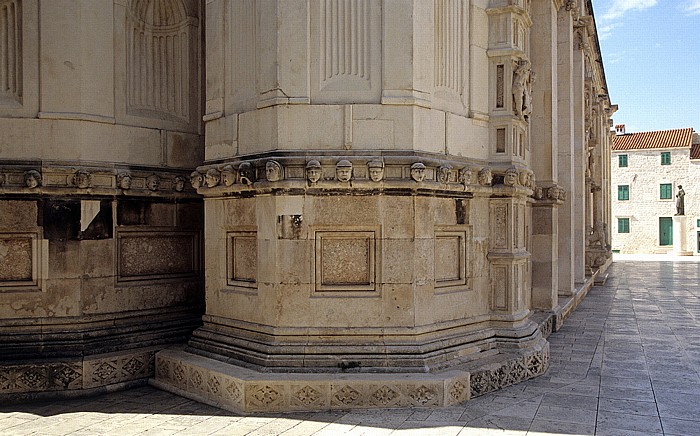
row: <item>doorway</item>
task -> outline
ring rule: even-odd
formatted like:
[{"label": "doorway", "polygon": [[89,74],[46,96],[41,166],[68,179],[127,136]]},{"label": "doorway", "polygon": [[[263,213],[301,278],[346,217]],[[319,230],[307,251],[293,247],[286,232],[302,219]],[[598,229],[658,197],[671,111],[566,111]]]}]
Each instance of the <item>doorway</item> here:
[{"label": "doorway", "polygon": [[671,217],[659,217],[659,246],[669,246],[673,245],[673,221]]}]

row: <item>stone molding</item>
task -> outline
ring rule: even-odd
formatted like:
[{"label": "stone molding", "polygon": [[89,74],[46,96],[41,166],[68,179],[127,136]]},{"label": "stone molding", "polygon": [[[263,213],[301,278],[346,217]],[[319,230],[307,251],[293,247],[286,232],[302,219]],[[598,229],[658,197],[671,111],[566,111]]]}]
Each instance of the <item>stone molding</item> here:
[{"label": "stone molding", "polygon": [[155,374],[155,355],[160,348],[151,347],[84,357],[85,358],[65,359],[47,362],[36,362],[12,364],[0,364],[0,402],[25,397],[40,393],[57,394],[86,390],[140,380],[144,381]]},{"label": "stone molding", "polygon": [[313,156],[292,157],[272,156],[267,158],[231,161],[201,166],[190,174],[190,183],[202,196],[215,198],[246,193],[266,194],[282,191],[298,191],[305,194],[313,194],[321,192],[336,191],[345,195],[366,195],[367,191],[391,193],[405,191],[414,193],[477,194],[489,194],[507,196],[532,196],[535,188],[534,174],[529,168],[506,165],[496,165],[492,166],[476,163],[411,156]]},{"label": "stone molding", "polygon": [[549,366],[549,344],[542,339],[536,348],[526,352],[501,355],[499,361],[475,363],[471,370],[463,368],[433,373],[384,374],[362,373],[333,374],[325,373],[264,373],[188,353],[178,348],[163,350],[156,355],[156,377],[153,383],[158,387],[206,403],[237,412],[277,412],[364,409],[398,407],[425,408],[447,407],[462,403],[472,398],[543,374]]},{"label": "stone molding", "polygon": [[0,162],[0,194],[81,195],[118,195],[168,197],[196,197],[195,193],[187,182],[189,171],[173,169],[107,165],[96,163],[64,162]]}]

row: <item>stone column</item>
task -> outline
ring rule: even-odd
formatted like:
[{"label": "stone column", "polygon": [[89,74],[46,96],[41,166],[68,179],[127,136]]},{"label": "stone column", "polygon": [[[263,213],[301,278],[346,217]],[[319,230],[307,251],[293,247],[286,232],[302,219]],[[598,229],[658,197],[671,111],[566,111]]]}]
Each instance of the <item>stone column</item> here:
[{"label": "stone column", "polygon": [[575,175],[574,136],[574,106],[575,102],[574,93],[573,37],[572,12],[566,8],[561,8],[558,13],[557,28],[557,77],[558,87],[557,91],[558,145],[557,159],[558,179],[558,185],[566,191],[568,197],[558,209],[558,294],[565,296],[571,295],[574,290],[574,265],[575,257],[574,221],[576,213],[574,209],[575,195],[575,188],[574,179]]},{"label": "stone column", "polygon": [[574,185],[571,194],[572,207],[575,213],[573,213],[574,279],[574,283],[583,283],[585,279],[585,257],[586,212],[589,206],[588,201],[589,191],[586,184],[586,170],[588,165],[586,133],[585,128],[585,100],[584,65],[585,61],[584,48],[585,28],[577,27],[574,38],[573,63],[572,75],[574,104],[573,109],[574,141],[574,165],[573,169]]},{"label": "stone column", "polygon": [[[531,57],[533,68],[537,75],[532,91],[534,106],[532,111],[530,128],[532,148],[532,168],[535,173],[539,188],[545,191],[557,184],[558,168],[557,163],[558,145],[558,104],[557,55],[557,3],[550,1],[532,1]],[[532,299],[534,308],[548,310],[555,308],[558,303],[558,228],[557,201],[533,204],[533,253],[532,257],[533,275]]]}]

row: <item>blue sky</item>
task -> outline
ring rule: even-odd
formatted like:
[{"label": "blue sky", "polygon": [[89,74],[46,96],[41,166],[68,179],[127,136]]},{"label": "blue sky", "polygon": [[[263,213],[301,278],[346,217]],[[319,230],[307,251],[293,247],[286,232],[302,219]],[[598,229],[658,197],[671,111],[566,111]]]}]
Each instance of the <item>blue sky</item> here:
[{"label": "blue sky", "polygon": [[619,110],[613,117],[615,124],[625,124],[627,133],[691,127],[700,132],[700,0],[592,0],[600,41],[609,92],[613,104],[619,104]]}]

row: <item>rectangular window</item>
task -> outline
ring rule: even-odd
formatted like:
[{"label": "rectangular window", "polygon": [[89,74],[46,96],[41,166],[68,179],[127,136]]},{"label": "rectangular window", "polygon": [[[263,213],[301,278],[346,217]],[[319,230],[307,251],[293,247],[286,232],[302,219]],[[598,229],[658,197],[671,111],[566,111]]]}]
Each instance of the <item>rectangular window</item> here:
[{"label": "rectangular window", "polygon": [[628,155],[624,154],[618,156],[619,160],[619,167],[628,167]]},{"label": "rectangular window", "polygon": [[671,217],[659,217],[659,246],[669,246],[673,245],[673,222]]},{"label": "rectangular window", "polygon": [[698,219],[696,223],[696,226],[699,227],[700,227],[700,219]]},{"label": "rectangular window", "polygon": [[661,152],[661,165],[670,165],[671,163],[671,156],[670,152]]},{"label": "rectangular window", "polygon": [[618,185],[618,200],[629,200],[629,185]]},{"label": "rectangular window", "polygon": [[630,219],[628,218],[618,218],[618,233],[630,233]]},{"label": "rectangular window", "polygon": [[673,198],[672,191],[672,184],[660,184],[660,199],[671,199]]}]

